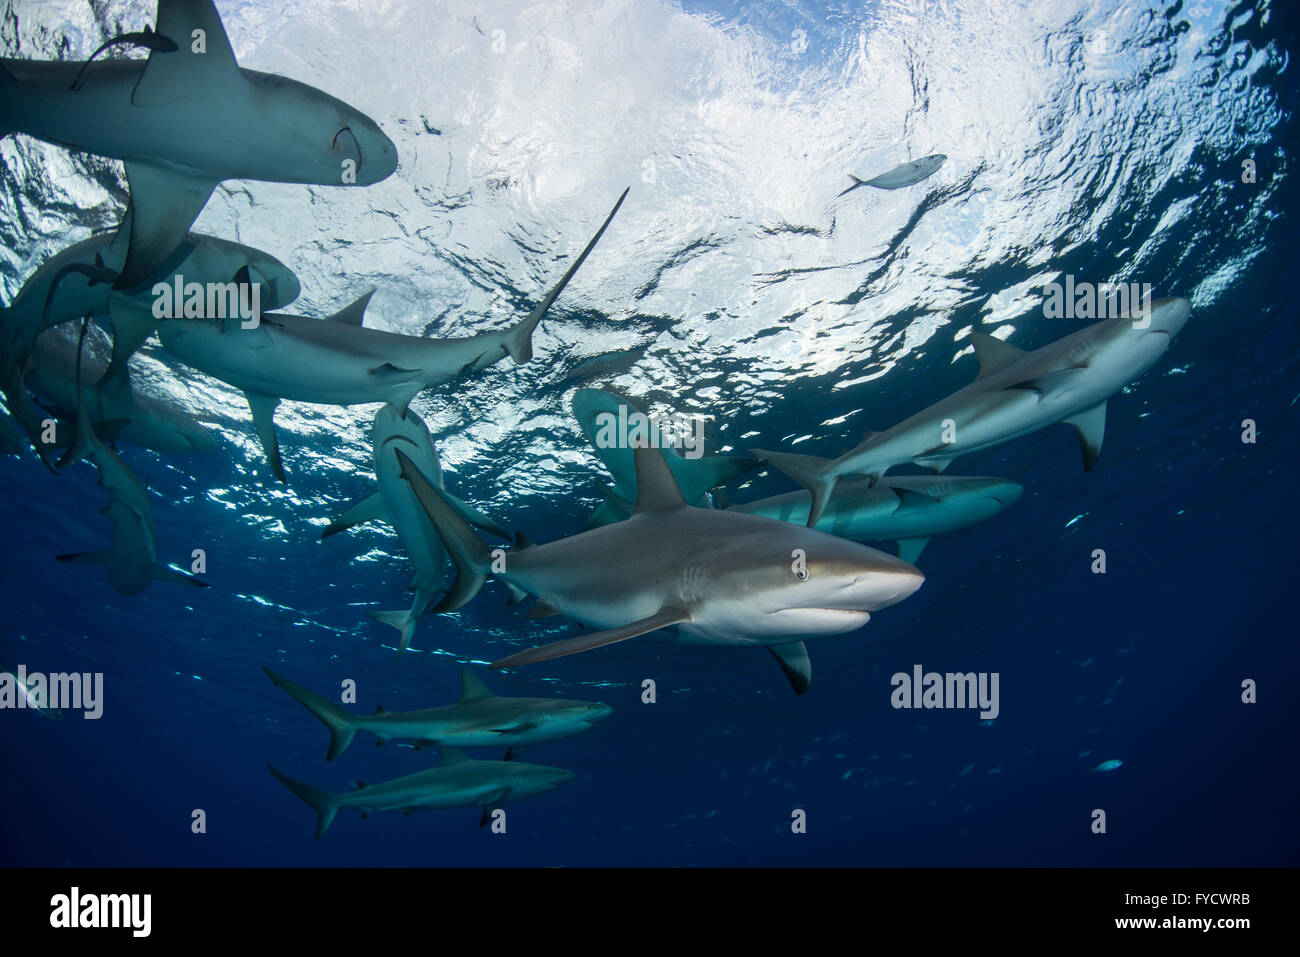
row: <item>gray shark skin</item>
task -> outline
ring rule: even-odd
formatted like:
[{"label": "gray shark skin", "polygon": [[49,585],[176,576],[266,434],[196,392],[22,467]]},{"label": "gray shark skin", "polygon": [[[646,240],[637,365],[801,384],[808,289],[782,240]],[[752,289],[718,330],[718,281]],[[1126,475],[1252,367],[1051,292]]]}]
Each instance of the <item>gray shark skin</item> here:
[{"label": "gray shark skin", "polygon": [[406,814],[419,810],[464,807],[481,807],[480,827],[486,824],[493,809],[505,803],[541,796],[573,780],[577,776],[570,771],[516,761],[508,762],[470,759],[454,748],[444,747],[440,766],[373,786],[360,785],[355,791],[335,795],[295,780],[268,764],[270,773],[317,813],[318,821],[315,839],[319,840],[329,828],[340,807],[359,810],[363,818],[377,811],[399,810]]},{"label": "gray shark skin", "polygon": [[245,392],[264,451],[276,478],[286,483],[272,417],[280,399],[344,406],[384,402],[403,412],[416,393],[483,369],[509,356],[519,365],[532,359],[532,334],[544,315],[597,243],[627,195],[626,189],[598,231],[561,279],[529,316],[507,329],[464,338],[430,339],[371,329],[362,325],[369,292],[327,320],[275,314],[263,315],[257,327],[244,329],[238,319],[166,319],[159,324],[159,336],[165,348],[184,363]]},{"label": "gray shark skin", "polygon": [[[168,454],[208,453],[218,449],[217,435],[195,420],[184,405],[169,397],[141,395],[133,389],[128,379],[100,381],[106,365],[88,354],[82,359],[86,380],[100,383],[84,387],[85,399],[93,430],[99,435],[111,435],[113,442],[124,442]],[[53,330],[38,338],[25,378],[30,391],[36,395],[43,406],[63,419],[74,421],[78,404],[76,372],[76,340]],[[54,446],[71,445],[71,435],[65,443],[62,422]]]},{"label": "gray shark skin", "polygon": [[920,586],[924,576],[911,564],[871,548],[817,531],[753,515],[687,506],[660,449],[640,447],[635,450],[637,510],[629,519],[540,546],[523,540],[506,555],[504,572],[494,574],[489,550],[452,507],[399,451],[403,470],[456,564],[457,578],[434,612],[453,611],[474,598],[490,572],[511,587],[541,599],[529,615],[563,614],[599,631],[517,653],[492,663],[493,668],[512,667],[589,650],[672,627],[676,633],[654,636],[670,643],[769,648],[798,694],[808,690],[811,670],[803,639],[848,633],[864,626],[873,612],[904,600]]},{"label": "gray shark skin", "polygon": [[[102,319],[108,316],[113,330],[113,356],[108,368],[96,380],[107,392],[129,395],[127,358],[153,331],[159,321],[152,316],[153,299],[152,286],[122,291],[114,290],[108,280],[120,271],[126,251],[125,240],[111,232],[95,235],[52,256],[26,281],[8,307],[0,309],[0,381],[11,413],[17,418],[47,466],[53,467],[40,436],[42,418],[30,404],[25,391],[25,375],[39,336],[52,327],[90,315]],[[283,308],[297,298],[301,287],[294,273],[271,255],[240,244],[192,232],[183,239],[159,275],[169,283],[179,274],[186,282],[227,283],[239,274],[260,285],[260,303],[267,309]],[[67,407],[75,414],[75,400]]]},{"label": "gray shark skin", "polygon": [[440,462],[431,437],[423,420],[409,408],[404,414],[385,404],[376,414],[372,431],[374,469],[379,490],[354,506],[321,533],[325,538],[364,522],[382,521],[392,526],[414,566],[415,572],[410,585],[415,594],[410,610],[369,612],[370,617],[397,629],[400,635],[399,654],[408,647],[417,624],[447,587],[443,571],[446,559],[445,549],[406,480],[402,478],[395,450],[402,449],[415,464],[425,479],[436,485],[470,523],[508,540],[514,536],[496,522],[445,492]]},{"label": "gray shark skin", "polygon": [[[1149,321],[1144,324],[1122,318],[1103,320],[1029,353],[984,333],[970,335],[981,367],[975,382],[883,432],[869,433],[861,444],[834,461],[800,454],[752,449],[752,453],[808,488],[814,497],[809,523],[816,525],[841,476],[863,474],[874,483],[891,467],[909,462],[940,472],[958,456],[994,446],[1057,423],[1071,424],[1079,434],[1086,472],[1094,466],[1103,442],[1107,400],[1147,371],[1163,355],[1190,315],[1190,302],[1177,297],[1153,301]],[[948,432],[955,432],[954,441],[944,442]]]},{"label": "gray shark skin", "polygon": [[[815,527],[832,535],[863,543],[896,540],[901,559],[915,563],[931,537],[968,527],[991,518],[1021,498],[1024,488],[1013,481],[989,477],[886,476],[874,485],[866,478],[841,480]],[[808,491],[797,491],[728,506],[729,510],[801,525],[806,524],[812,499]],[[621,517],[628,517],[636,507],[621,498],[610,506]]]},{"label": "gray shark skin", "polygon": [[930,177],[941,168],[947,158],[945,154],[933,154],[914,161],[902,164],[889,171],[868,180],[863,180],[849,173],[849,177],[854,183],[838,195],[842,196],[864,186],[870,186],[881,189],[894,190],[914,185]]},{"label": "gray shark skin", "polygon": [[[123,59],[88,62],[0,60],[0,134],[17,132],[74,149],[124,161],[131,195],[129,213],[121,228],[130,245],[116,287],[126,289],[147,281],[172,253],[219,183],[230,178],[321,185],[368,185],[386,179],[397,167],[397,149],[372,120],[351,106],[315,88],[284,77],[239,68],[212,0],[159,0],[156,36],[170,40],[176,49],[153,48],[146,60]],[[193,35],[202,30],[203,50]]]},{"label": "gray shark skin", "polygon": [[159,563],[157,559],[155,523],[145,486],[114,450],[105,445],[94,432],[87,409],[83,393],[78,404],[77,429],[75,440],[61,462],[65,466],[86,457],[92,460],[99,472],[99,484],[109,492],[110,504],[100,512],[114,523],[109,551],[58,555],[58,561],[101,565],[107,568],[110,586],[125,595],[139,595],[154,579],[200,587],[208,587],[206,583]]},{"label": "gray shark skin", "polygon": [[[614,479],[612,494],[627,499],[636,499],[634,453],[629,429],[620,434],[617,445],[604,446],[598,440],[600,429],[598,417],[607,414],[618,418],[621,406],[629,413],[643,414],[639,408],[628,399],[613,392],[591,388],[576,391],[572,400],[572,409],[581,429],[598,457]],[[757,459],[743,456],[722,456],[687,458],[672,447],[660,449],[688,505],[707,505],[707,491],[759,467]],[[606,504],[602,504],[591,517],[585,527],[592,528],[625,518]]]},{"label": "gray shark skin", "polygon": [[613,711],[603,703],[550,698],[495,697],[468,668],[462,668],[462,698],[455,704],[409,712],[379,712],[365,716],[351,714],[335,703],[263,667],[270,679],[306,708],[330,730],[331,737],[326,760],[332,761],[347,748],[358,731],[374,735],[380,744],[393,740],[409,740],[419,748],[430,746],[465,748],[508,748],[511,755],[528,746],[567,737],[586,731]]}]

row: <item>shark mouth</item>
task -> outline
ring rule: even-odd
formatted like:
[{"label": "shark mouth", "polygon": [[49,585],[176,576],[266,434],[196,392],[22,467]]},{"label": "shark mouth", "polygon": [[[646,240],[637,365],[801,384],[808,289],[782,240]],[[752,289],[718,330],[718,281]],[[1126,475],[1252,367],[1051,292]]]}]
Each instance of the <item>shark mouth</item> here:
[{"label": "shark mouth", "polygon": [[361,173],[363,158],[359,141],[356,138],[349,126],[343,126],[335,135],[331,144],[331,149],[336,150],[339,148],[339,138],[342,134],[346,133],[351,140],[353,144],[357,160],[356,173]]}]

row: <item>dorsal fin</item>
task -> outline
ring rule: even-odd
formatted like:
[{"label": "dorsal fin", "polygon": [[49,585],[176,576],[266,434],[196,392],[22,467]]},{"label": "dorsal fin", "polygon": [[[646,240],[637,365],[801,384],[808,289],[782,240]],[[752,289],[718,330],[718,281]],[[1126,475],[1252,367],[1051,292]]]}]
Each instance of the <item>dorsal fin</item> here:
[{"label": "dorsal fin", "polygon": [[461,703],[491,698],[493,695],[480,679],[467,668],[462,668],[461,674],[462,692]]},{"label": "dorsal fin", "polygon": [[211,93],[213,85],[236,80],[243,82],[233,51],[212,0],[158,0],[156,35],[174,42],[177,48],[169,53],[161,48],[152,51],[132,94],[131,104],[144,108],[166,105],[203,91]]},{"label": "dorsal fin", "polygon": [[515,532],[515,539],[514,550],[518,551],[529,548],[534,546],[534,543],[525,535],[521,532]]},{"label": "dorsal fin", "polygon": [[995,372],[1026,354],[1022,349],[986,333],[972,332],[969,337],[980,365],[980,370],[977,378],[982,378]]},{"label": "dorsal fin", "polygon": [[684,507],[686,503],[661,450],[650,446],[643,441],[634,449],[634,455],[637,485],[637,512],[661,511]]},{"label": "dorsal fin", "polygon": [[469,760],[463,751],[452,747],[440,746],[441,758],[441,766],[450,766],[463,763]]},{"label": "dorsal fin", "polygon": [[369,302],[376,289],[372,288],[352,302],[327,318],[330,320],[357,326],[363,326],[365,313]]}]

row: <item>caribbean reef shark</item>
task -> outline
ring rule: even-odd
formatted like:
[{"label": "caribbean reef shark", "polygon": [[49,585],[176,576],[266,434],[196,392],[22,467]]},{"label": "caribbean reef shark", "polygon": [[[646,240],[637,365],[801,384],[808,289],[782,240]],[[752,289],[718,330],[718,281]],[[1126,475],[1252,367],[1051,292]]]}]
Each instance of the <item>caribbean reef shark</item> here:
[{"label": "caribbean reef shark", "polygon": [[688,506],[659,448],[641,446],[634,450],[638,506],[632,518],[541,546],[522,540],[505,556],[504,571],[495,570],[488,549],[456,511],[399,450],[403,471],[455,562],[458,576],[434,612],[453,611],[475,597],[490,572],[512,588],[540,598],[529,617],[563,614],[599,631],[516,653],[493,663],[492,668],[511,667],[573,654],[675,627],[675,633],[654,636],[671,643],[769,648],[798,694],[807,690],[812,672],[803,639],[852,632],[867,623],[870,613],[904,600],[920,586],[924,577],[913,565],[877,550],[827,534],[754,515]]},{"label": "caribbean reef shark", "polygon": [[[31,405],[25,390],[28,365],[40,335],[53,327],[88,315],[110,319],[113,331],[113,354],[109,365],[96,380],[104,392],[125,403],[130,394],[127,358],[157,328],[151,287],[126,291],[111,288],[126,253],[126,241],[112,232],[95,235],[64,250],[47,260],[24,284],[8,307],[0,309],[0,381],[8,406],[47,466],[53,466],[42,438],[42,417]],[[240,244],[192,232],[184,238],[160,273],[169,285],[179,275],[188,283],[210,284],[230,282],[234,276],[258,285],[259,302],[266,309],[282,308],[298,297],[301,286],[293,272],[269,254]],[[91,402],[93,416],[99,418],[95,400]],[[67,407],[75,413],[75,400]]]},{"label": "caribbean reef shark", "polygon": [[240,68],[212,0],[160,0],[148,58],[85,62],[0,60],[0,135],[17,132],[74,149],[124,161],[130,192],[129,212],[121,228],[129,247],[115,287],[126,290],[148,281],[173,253],[218,183],[231,178],[322,185],[368,185],[386,179],[397,167],[397,148],[372,120],[351,106],[315,88],[284,77]]},{"label": "caribbean reef shark", "polygon": [[[183,454],[215,451],[218,446],[216,434],[195,420],[184,405],[166,396],[143,395],[134,389],[127,377],[85,386],[83,390],[93,429],[98,436],[170,454]],[[42,406],[60,419],[54,447],[70,445],[75,431],[66,422],[75,421],[78,406],[76,368],[76,339],[62,335],[60,330],[49,330],[38,339],[25,376],[28,387]],[[97,381],[105,369],[105,364],[88,354],[82,359],[87,381]]]},{"label": "caribbean reef shark", "polygon": [[399,653],[407,648],[417,624],[447,587],[443,571],[446,560],[445,549],[406,480],[402,478],[395,450],[403,449],[426,479],[436,485],[467,521],[506,540],[514,536],[493,520],[445,492],[439,459],[426,425],[412,409],[402,413],[386,404],[377,412],[372,429],[374,468],[379,491],[355,505],[322,532],[322,539],[364,522],[382,521],[392,526],[414,566],[415,572],[410,587],[416,594],[409,610],[370,612],[372,618],[396,628],[400,635]]},{"label": "caribbean reef shark", "polygon": [[166,319],[159,324],[159,336],[165,348],[187,365],[245,391],[260,440],[276,478],[286,483],[272,416],[281,399],[345,406],[383,401],[403,412],[416,393],[488,367],[508,355],[521,365],[532,357],[532,334],[544,315],[597,243],[627,195],[626,189],[598,231],[561,279],[529,316],[507,329],[459,339],[430,339],[365,328],[363,323],[369,292],[325,321],[287,315],[264,315],[256,328],[244,328],[238,319]]},{"label": "caribbean reef shark", "polygon": [[1082,444],[1085,471],[1092,470],[1103,442],[1107,400],[1149,369],[1162,356],[1190,316],[1190,302],[1179,297],[1153,301],[1149,316],[1139,321],[1127,318],[1105,319],[1031,352],[983,333],[970,335],[981,368],[975,382],[885,431],[867,434],[862,443],[837,459],[755,449],[750,451],[809,489],[813,499],[808,524],[816,526],[841,476],[865,474],[873,484],[890,468],[910,461],[939,473],[960,455],[998,445],[1058,422],[1075,427]]},{"label": "caribbean reef shark", "polygon": [[[991,518],[1021,498],[1024,489],[1016,482],[990,477],[885,476],[875,485],[863,478],[841,480],[815,528],[833,535],[862,543],[897,540],[899,558],[914,564],[932,536],[958,530]],[[730,510],[801,525],[807,521],[812,496],[806,491],[795,491],[746,503],[727,506]],[[611,510],[621,518],[630,516],[636,506],[611,494],[606,499]]]},{"label": "caribbean reef shark", "polygon": [[894,190],[913,185],[930,177],[941,168],[947,158],[945,154],[934,154],[915,161],[902,164],[887,172],[867,180],[863,180],[852,174],[848,175],[854,184],[837,195],[842,196],[864,186],[870,186],[881,189]]},{"label": "caribbean reef shark", "polygon": [[[649,418],[627,398],[609,391],[587,388],[576,391],[572,400],[572,408],[581,430],[614,480],[612,495],[631,500],[636,498],[634,447],[641,437]],[[691,505],[707,505],[707,491],[759,467],[758,460],[745,456],[702,456],[703,448],[688,448],[691,458],[660,442],[664,457],[686,502]],[[589,520],[585,528],[597,527],[627,517],[607,502],[599,507]],[[702,435],[696,434],[690,441],[702,442]]]},{"label": "caribbean reef shark", "polygon": [[[59,561],[102,565],[107,568],[109,581],[113,588],[126,595],[140,594],[154,579],[207,588],[206,583],[157,562],[155,522],[145,487],[115,451],[107,446],[96,436],[87,410],[83,392],[79,397],[76,438],[60,464],[66,466],[85,457],[91,458],[99,472],[99,484],[109,492],[112,501],[101,513],[113,522],[114,528],[109,551],[59,555]],[[82,340],[84,344],[85,328],[83,324]]]},{"label": "caribbean reef shark", "polygon": [[409,740],[418,748],[433,746],[508,748],[506,760],[511,760],[522,748],[584,732],[613,711],[607,704],[552,698],[515,698],[494,696],[468,668],[461,669],[462,696],[456,704],[409,712],[389,713],[380,708],[373,716],[355,716],[331,701],[263,667],[272,681],[305,707],[329,728],[331,737],[326,760],[331,761],[341,754],[359,731],[375,735],[380,744],[392,740]]},{"label": "caribbean reef shark", "polygon": [[509,762],[473,760],[454,748],[442,747],[441,764],[434,768],[372,786],[361,784],[352,792],[336,795],[295,780],[268,764],[270,773],[318,814],[316,841],[324,835],[340,808],[358,809],[363,818],[377,811],[400,810],[407,814],[418,810],[463,807],[482,807],[480,827],[487,823],[493,810],[509,801],[518,801],[546,794],[573,780],[576,775],[570,771],[516,761]]}]

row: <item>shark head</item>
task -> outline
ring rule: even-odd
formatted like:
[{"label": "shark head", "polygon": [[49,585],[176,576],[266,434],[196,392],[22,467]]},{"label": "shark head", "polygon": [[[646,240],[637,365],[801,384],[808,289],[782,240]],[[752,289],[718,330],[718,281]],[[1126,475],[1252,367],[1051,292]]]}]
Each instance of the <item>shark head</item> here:
[{"label": "shark head", "polygon": [[866,624],[871,613],[903,601],[919,588],[925,576],[912,564],[875,549],[811,529],[755,517],[754,534],[736,536],[717,551],[700,578],[697,603],[692,609],[692,624],[705,632],[720,632],[765,639],[780,636],[793,640],[852,631]]},{"label": "shark head", "polygon": [[1154,364],[1169,347],[1174,337],[1182,330],[1190,315],[1191,307],[1188,300],[1181,298],[1165,298],[1152,301],[1148,315],[1139,315],[1137,319],[1121,318],[1110,320],[1096,346],[1096,355],[1088,358],[1089,364],[1094,364],[1099,360],[1129,371],[1125,374],[1134,376]]},{"label": "shark head", "polygon": [[554,699],[547,701],[537,716],[541,724],[557,730],[571,727],[574,732],[584,730],[611,714],[613,709],[604,703]]},{"label": "shark head", "polygon": [[264,130],[264,148],[258,162],[274,164],[280,181],[328,185],[371,185],[387,178],[396,170],[398,159],[396,146],[382,131],[376,122],[356,108],[309,85],[280,76],[249,73],[248,77],[263,108],[259,118]]},{"label": "shark head", "polygon": [[576,779],[576,772],[546,766],[512,762],[508,780],[511,801],[546,794]]}]

